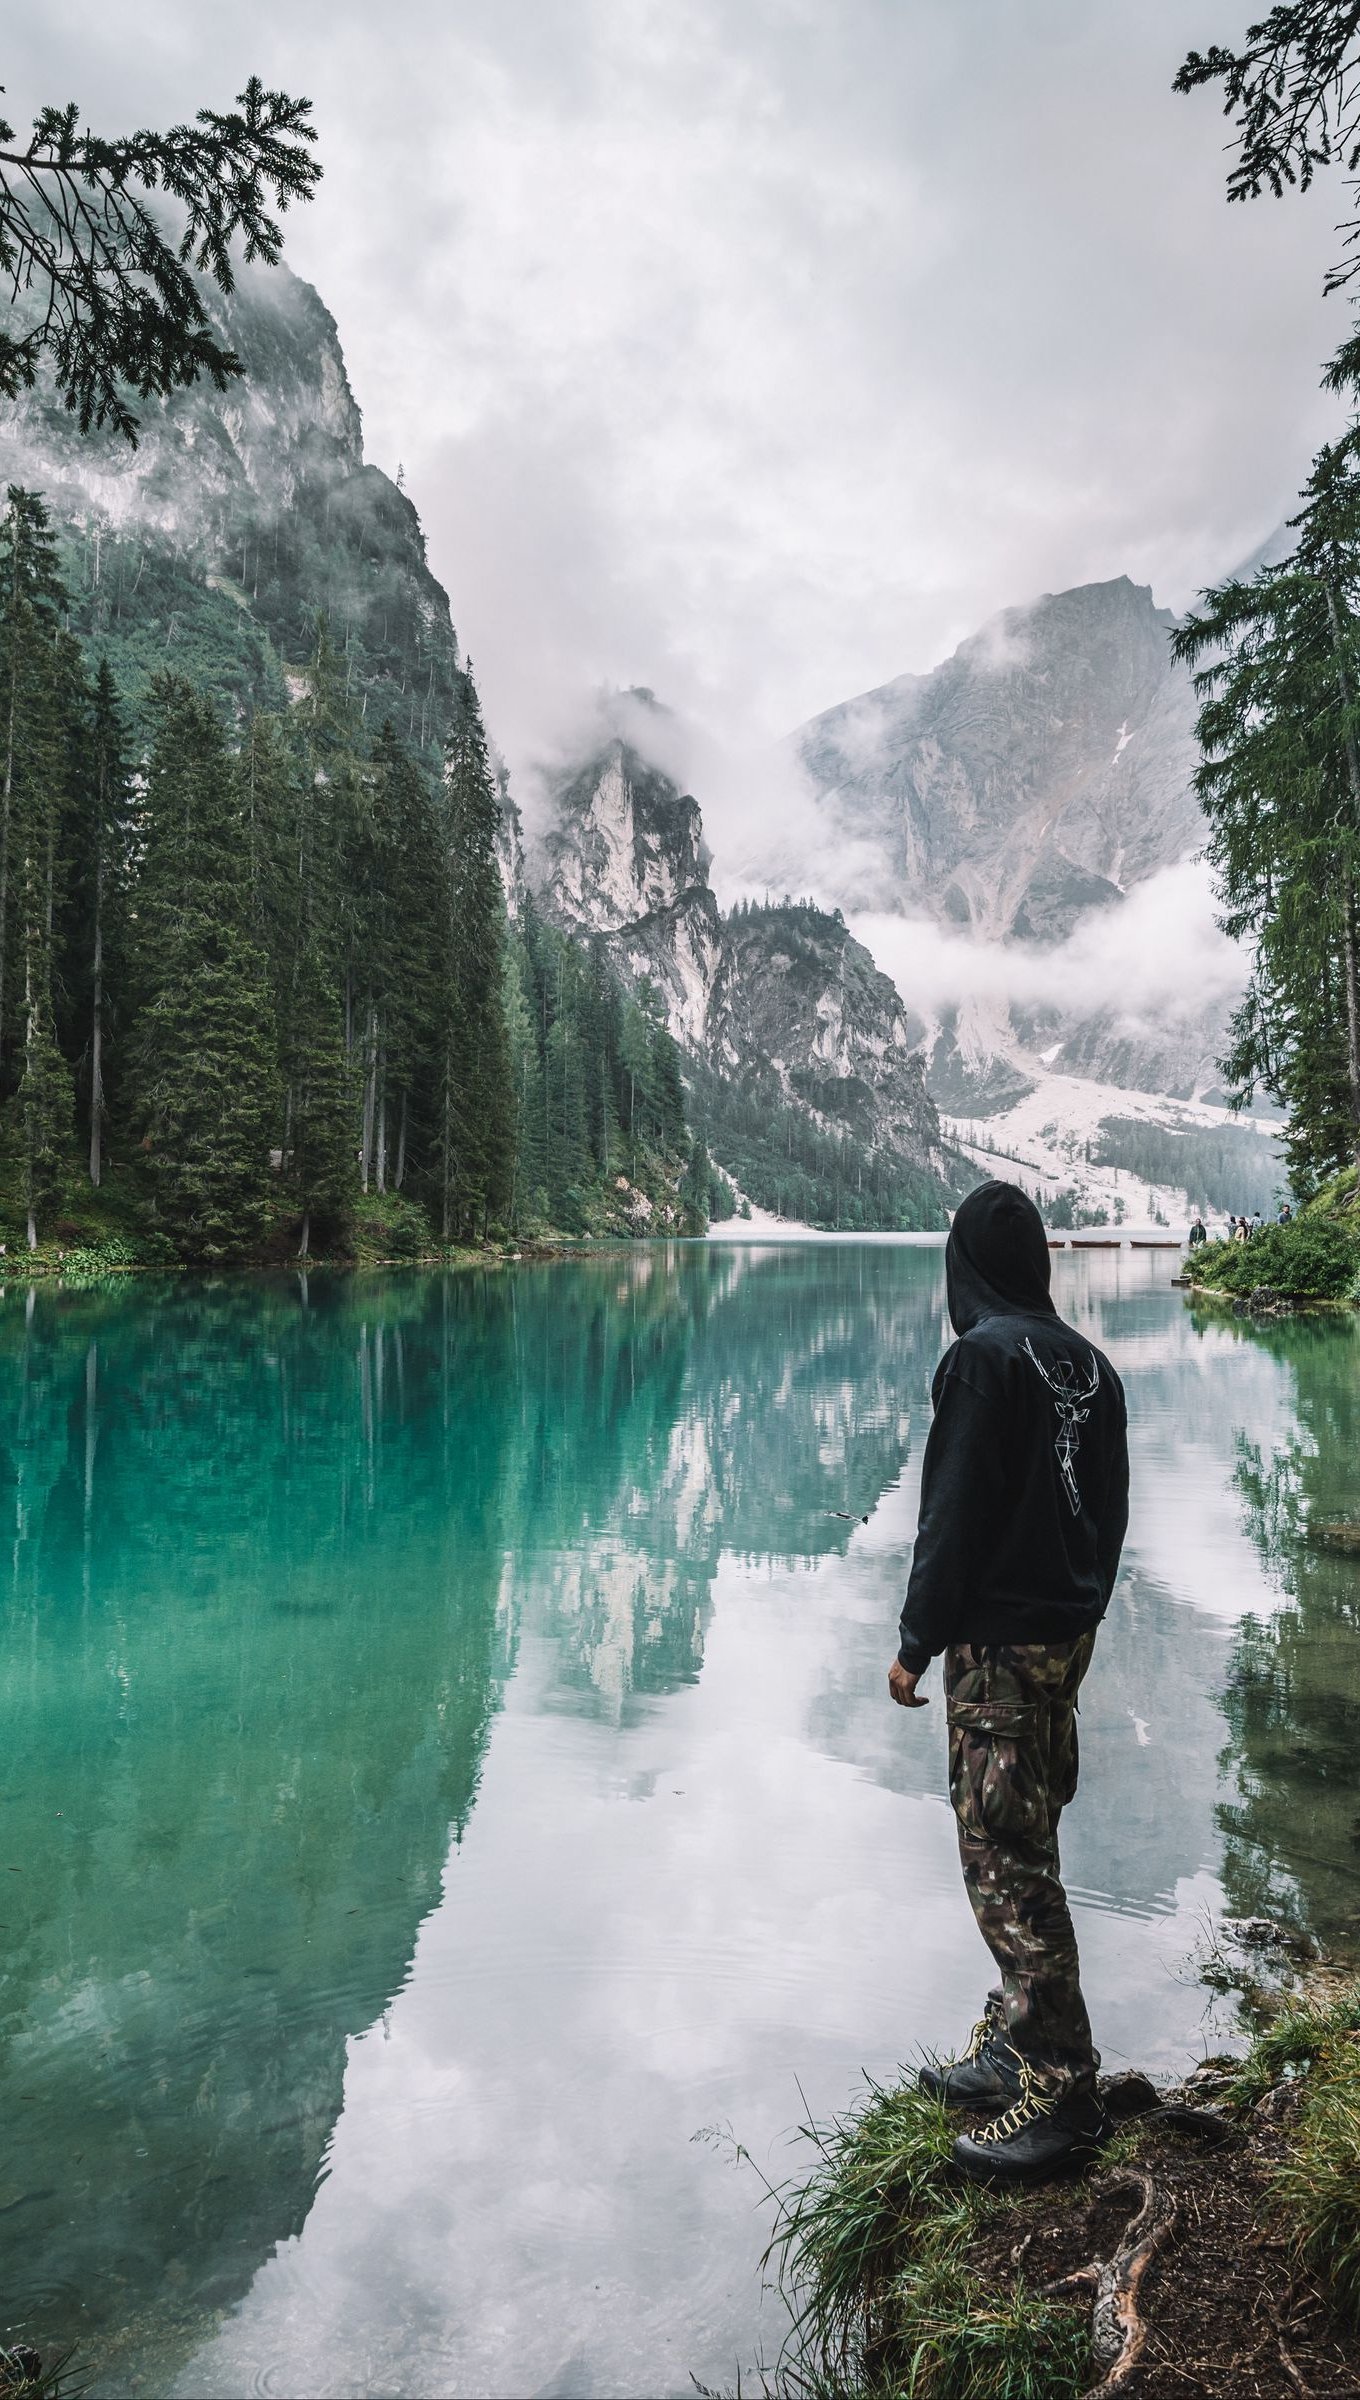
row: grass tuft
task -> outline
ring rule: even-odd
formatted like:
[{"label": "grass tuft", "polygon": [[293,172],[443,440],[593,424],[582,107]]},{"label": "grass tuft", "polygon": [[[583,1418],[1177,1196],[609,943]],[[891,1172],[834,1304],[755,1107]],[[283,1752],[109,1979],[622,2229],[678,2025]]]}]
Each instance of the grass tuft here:
[{"label": "grass tuft", "polygon": [[74,2350],[68,2349],[44,2361],[28,2344],[18,2343],[11,2347],[0,2346],[0,2400],[78,2400],[85,2388],[89,2369],[73,2366]]},{"label": "grass tuft", "polygon": [[[1286,2152],[1272,2173],[1272,2192],[1300,2262],[1327,2287],[1338,2310],[1353,2322],[1360,2322],[1360,2032],[1354,2023],[1327,2036],[1308,2073],[1304,2104]],[[1349,2013],[1358,2014],[1354,1999]]]},{"label": "grass tuft", "polygon": [[810,2175],[778,2193],[779,2221],[764,2263],[773,2264],[795,2322],[780,2363],[779,2390],[812,2400],[1014,2400],[1075,2400],[1088,2378],[1090,2355],[1084,2314],[1016,2287],[1014,2292],[987,2290],[967,2265],[967,2245],[983,2219],[1008,2203],[949,2177],[953,2131],[942,2108],[912,2085],[891,2090],[871,2084],[859,2107],[828,2125],[801,2128],[817,2155]]},{"label": "grass tuft", "polygon": [[1229,2098],[1233,2104],[1250,2107],[1282,2082],[1308,2072],[1337,2042],[1360,2032],[1360,1983],[1334,1998],[1301,1997],[1287,2001],[1256,2036],[1230,2087]]}]

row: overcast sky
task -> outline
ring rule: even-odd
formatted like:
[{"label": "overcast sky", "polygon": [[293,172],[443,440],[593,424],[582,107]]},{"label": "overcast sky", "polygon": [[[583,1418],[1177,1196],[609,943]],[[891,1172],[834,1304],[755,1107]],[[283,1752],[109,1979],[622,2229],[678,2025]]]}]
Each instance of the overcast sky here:
[{"label": "overcast sky", "polygon": [[1347,329],[1346,304],[1318,296],[1344,192],[1229,209],[1223,198],[1223,124],[1212,96],[1178,99],[1168,87],[1186,46],[1239,33],[1252,8],[1210,0],[662,0],[213,0],[47,0],[7,32],[8,113],[71,97],[109,130],[227,102],[250,71],[314,100],[326,175],[318,202],[290,220],[289,261],[319,287],[339,324],[373,459],[405,473],[500,741],[517,764],[552,742],[592,687],[642,681],[742,746],[898,672],[930,666],[998,606],[1125,571],[1175,605],[1247,552],[1283,515],[1335,407],[1317,393],[1317,365]]}]

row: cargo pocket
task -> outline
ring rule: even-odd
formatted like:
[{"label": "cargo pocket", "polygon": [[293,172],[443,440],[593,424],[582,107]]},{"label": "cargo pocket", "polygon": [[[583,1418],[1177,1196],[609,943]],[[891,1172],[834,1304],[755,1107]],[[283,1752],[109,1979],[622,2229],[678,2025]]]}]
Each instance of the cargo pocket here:
[{"label": "cargo pocket", "polygon": [[947,1704],[947,1721],[951,1727],[960,1726],[979,1733],[1017,1740],[1033,1733],[1037,1719],[1037,1705],[1032,1702],[979,1699],[950,1699]]},{"label": "cargo pocket", "polygon": [[1038,1713],[1035,1702],[952,1698],[948,1703],[950,1797],[962,1831],[972,1839],[998,1842],[1034,1836],[1044,1815],[1036,1738]]}]

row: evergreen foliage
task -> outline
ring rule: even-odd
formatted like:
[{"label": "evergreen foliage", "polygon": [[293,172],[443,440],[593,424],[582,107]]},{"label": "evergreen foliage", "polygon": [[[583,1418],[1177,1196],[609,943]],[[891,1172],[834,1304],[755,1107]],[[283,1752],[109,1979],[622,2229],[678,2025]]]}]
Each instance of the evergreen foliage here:
[{"label": "evergreen foliage", "polygon": [[[1274,1140],[1243,1126],[1193,1127],[1180,1131],[1140,1119],[1111,1117],[1102,1120],[1096,1141],[1087,1151],[1094,1163],[1124,1169],[1150,1183],[1184,1191],[1191,1203],[1207,1210],[1249,1214],[1257,1209],[1268,1213],[1277,1203],[1283,1178],[1281,1161]],[[1055,1228],[1064,1221],[1050,1209],[1047,1213]]]},{"label": "evergreen foliage", "polygon": [[242,832],[239,785],[220,722],[209,705],[180,680],[167,677],[160,696],[161,719],[149,766],[144,861],[138,891],[140,985],[131,1036],[134,1118],[152,1174],[157,1216],[183,1256],[217,1261],[247,1249],[263,1232],[267,1214],[271,1131],[276,1115],[277,1059],[266,957],[250,926],[250,888],[241,873]]},{"label": "evergreen foliage", "polygon": [[447,917],[445,934],[449,995],[440,1068],[439,1118],[440,1216],[444,1241],[484,1234],[491,1218],[503,1214],[513,1183],[513,1107],[504,997],[504,900],[497,855],[500,814],[476,692],[468,673],[462,711],[447,746],[445,774],[445,843],[447,862]]},{"label": "evergreen foliage", "polygon": [[70,1137],[69,1075],[55,1036],[55,940],[65,821],[70,811],[80,713],[85,696],[78,649],[61,627],[61,589],[47,512],[39,498],[11,486],[0,536],[0,705],[3,709],[3,780],[0,784],[0,1075],[19,1086],[18,1126],[28,1246],[37,1246],[38,1220],[54,1199]]},{"label": "evergreen foliage", "polygon": [[924,1168],[914,1169],[897,1157],[821,1126],[813,1115],[788,1103],[772,1070],[726,1080],[706,1073],[696,1081],[709,1140],[749,1201],[780,1216],[828,1230],[912,1230],[945,1226],[946,1221],[940,1186]]},{"label": "evergreen foliage", "polygon": [[501,802],[471,676],[457,674],[455,724],[437,787],[388,721],[367,731],[344,652],[324,617],[313,624],[305,668],[293,670],[294,706],[232,708],[180,675],[160,675],[140,712],[151,733],[142,763],[107,656],[85,673],[43,501],[14,488],[0,527],[0,1172],[30,1242],[84,1238],[67,1220],[87,1174],[119,1239],[151,1226],[157,1255],[209,1262],[274,1250],[420,1255],[434,1244],[544,1231],[702,1230],[718,1179],[690,1141],[680,1057],[652,993],[626,994],[601,944],[587,948],[542,925],[531,906],[512,932],[500,880]]},{"label": "evergreen foliage", "polygon": [[[201,110],[194,125],[109,139],[80,126],[77,105],[40,111],[26,147],[14,150],[14,128],[0,119],[0,273],[9,279],[15,311],[0,341],[0,392],[10,397],[34,384],[41,360],[49,358],[65,402],[84,432],[108,422],[135,444],[137,425],[123,392],[162,396],[207,374],[221,391],[244,370],[238,357],[215,338],[193,275],[206,273],[224,293],[233,290],[232,244],[241,239],[246,260],[276,263],[282,251],[282,229],[269,210],[310,198],[321,171],[307,147],[315,140],[309,101],[267,90],[252,76],[232,112]],[[173,248],[145,195],[164,191],[182,215],[182,233]]]},{"label": "evergreen foliage", "polygon": [[[1225,930],[1253,944],[1253,974],[1223,1066],[1237,1100],[1262,1087],[1284,1107],[1288,1118],[1285,1148],[1292,1183],[1300,1193],[1360,1157],[1360,974],[1357,896],[1360,879],[1360,659],[1356,640],[1360,593],[1360,427],[1353,425],[1341,441],[1320,451],[1303,494],[1293,555],[1246,583],[1235,579],[1204,595],[1202,607],[1173,637],[1176,655],[1195,666],[1203,761],[1196,780],[1210,826],[1208,854],[1216,871]],[[1352,342],[1333,364],[1333,380],[1353,393],[1360,388],[1360,344]]]},{"label": "evergreen foliage", "polygon": [[507,966],[514,1102],[519,1136],[515,1223],[551,1223],[576,1234],[589,1231],[601,1191],[629,1194],[644,1194],[689,1172],[682,1207],[652,1229],[701,1232],[708,1221],[689,1163],[690,1141],[678,1052],[655,993],[645,979],[633,994],[623,990],[599,942],[586,949],[543,921],[531,902],[524,903]]},{"label": "evergreen foliage", "polygon": [[[1289,188],[1307,192],[1318,168],[1338,164],[1352,176],[1360,162],[1360,9],[1355,0],[1284,0],[1247,28],[1246,44],[1238,50],[1214,43],[1204,52],[1190,51],[1177,75],[1174,88],[1182,93],[1219,82],[1223,88],[1223,112],[1235,123],[1234,161],[1228,173],[1228,200],[1243,201],[1268,193],[1279,199]],[[1325,289],[1339,289],[1360,273],[1360,256],[1354,255],[1360,227],[1348,228],[1343,245],[1350,255],[1328,272]]]}]

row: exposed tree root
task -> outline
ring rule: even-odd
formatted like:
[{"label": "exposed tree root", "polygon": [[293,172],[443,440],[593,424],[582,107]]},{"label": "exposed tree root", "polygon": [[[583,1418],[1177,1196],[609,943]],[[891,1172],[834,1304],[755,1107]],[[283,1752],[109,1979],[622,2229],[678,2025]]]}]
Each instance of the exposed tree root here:
[{"label": "exposed tree root", "polygon": [[1150,2329],[1138,2306],[1139,2290],[1153,2260],[1173,2239],[1178,2221],[1175,2204],[1162,2201],[1150,2174],[1132,2166],[1094,2187],[1100,2193],[1131,2187],[1142,2193],[1140,2209],[1126,2225],[1120,2246],[1108,2261],[1094,2261],[1047,2288],[1051,2297],[1083,2289],[1093,2289],[1092,2346],[1098,2364],[1106,2370],[1101,2381],[1084,2396],[1084,2400],[1105,2400],[1125,2387],[1144,2356]]},{"label": "exposed tree root", "polygon": [[1285,2313],[1273,2299],[1268,2304],[1278,2356],[1284,2371],[1302,2400],[1312,2400],[1312,2388],[1307,2382],[1287,2346],[1284,2333]]},{"label": "exposed tree root", "polygon": [[1246,2138],[1242,2129],[1216,2110],[1177,2104],[1166,2104],[1140,2117],[1140,2123],[1147,2126],[1162,2126],[1189,2134],[1213,2147],[1242,2145]]}]

